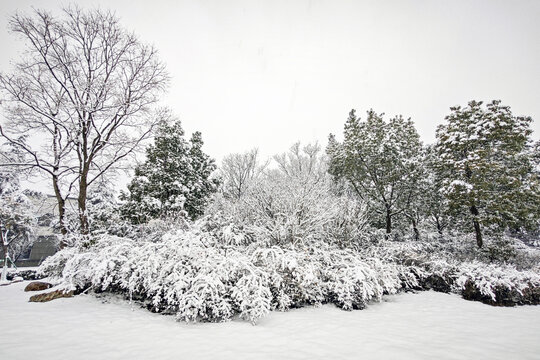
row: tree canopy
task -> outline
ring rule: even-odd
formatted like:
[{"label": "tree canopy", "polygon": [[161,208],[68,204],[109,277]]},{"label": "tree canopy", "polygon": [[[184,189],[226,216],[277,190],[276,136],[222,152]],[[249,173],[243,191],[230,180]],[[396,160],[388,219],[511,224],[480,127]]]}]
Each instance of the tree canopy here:
[{"label": "tree canopy", "polygon": [[404,213],[408,208],[415,191],[421,168],[420,157],[422,145],[412,120],[397,116],[386,122],[383,118],[383,114],[378,114],[371,110],[367,112],[366,120],[362,121],[356,115],[354,108],[350,113],[345,125],[343,143],[339,143],[331,134],[327,150],[330,160],[329,170],[335,179],[343,179],[352,187],[357,195],[368,204],[369,208],[384,218],[384,222],[387,234],[392,231],[392,218]]},{"label": "tree canopy", "polygon": [[531,117],[514,116],[508,106],[504,106],[497,100],[483,106],[482,102],[472,101],[464,108],[457,106],[451,108],[451,113],[445,119],[445,123],[438,127],[436,150],[439,159],[438,167],[443,183],[443,190],[449,201],[451,209],[456,213],[469,213],[475,231],[478,247],[483,245],[481,225],[488,227],[492,230],[503,230],[508,227],[518,228],[522,226],[536,225],[536,221],[540,215],[540,191],[538,179],[534,170],[534,158],[531,151]]},{"label": "tree canopy", "polygon": [[167,85],[168,76],[154,48],[141,42],[135,35],[122,28],[117,17],[109,11],[83,9],[73,6],[64,9],[60,17],[36,8],[31,15],[16,13],[9,21],[10,30],[25,42],[26,51],[11,73],[0,73],[0,98],[7,122],[0,127],[0,135],[7,141],[27,153],[27,162],[14,165],[33,167],[51,179],[58,203],[61,232],[67,232],[63,223],[66,197],[76,195],[82,234],[89,232],[86,210],[86,199],[88,187],[136,151],[144,140],[149,137],[158,117],[148,116]]},{"label": "tree canopy", "polygon": [[189,141],[184,138],[184,131],[179,120],[170,123],[162,122],[157,131],[153,145],[147,148],[147,160],[135,169],[135,176],[128,186],[129,194],[123,194],[123,199],[127,201],[123,207],[123,214],[136,223],[142,223],[154,218],[178,216],[184,211],[193,219],[202,214],[211,194],[217,190],[218,181],[210,177],[216,168],[215,161],[202,151],[203,142],[200,132],[193,133]]}]

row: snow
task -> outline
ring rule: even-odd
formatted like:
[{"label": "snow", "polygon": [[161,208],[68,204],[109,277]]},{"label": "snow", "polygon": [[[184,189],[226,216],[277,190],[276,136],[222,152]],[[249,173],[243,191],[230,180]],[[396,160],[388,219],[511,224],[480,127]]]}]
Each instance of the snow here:
[{"label": "snow", "polygon": [[471,191],[473,187],[471,184],[461,180],[453,180],[450,184],[451,187],[464,187],[467,191]]},{"label": "snow", "polygon": [[0,317],[4,334],[0,339],[0,358],[16,360],[37,357],[41,359],[124,359],[128,358],[141,359],[276,359],[280,358],[295,359],[389,359],[463,359],[467,358],[496,359],[537,359],[540,351],[540,307],[499,308],[464,300],[455,295],[430,292],[389,296],[381,303],[370,305],[366,310],[347,312],[328,304],[319,308],[310,307],[283,312],[273,312],[256,326],[244,321],[190,324],[175,322],[174,317],[154,314],[135,306],[132,310],[128,302],[113,296],[80,295],[69,299],[58,299],[48,303],[27,303],[30,293],[22,292],[28,282],[24,282],[0,287]]}]

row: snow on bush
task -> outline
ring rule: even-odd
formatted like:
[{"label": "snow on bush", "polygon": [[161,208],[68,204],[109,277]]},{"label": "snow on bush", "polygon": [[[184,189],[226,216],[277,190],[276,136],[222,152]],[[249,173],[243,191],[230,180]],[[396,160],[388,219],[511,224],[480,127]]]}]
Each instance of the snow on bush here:
[{"label": "snow on bush", "polygon": [[293,245],[308,246],[318,243],[331,243],[344,248],[358,248],[370,240],[366,230],[368,220],[366,207],[356,201],[348,194],[336,195],[331,192],[331,179],[325,175],[314,179],[304,175],[286,176],[278,172],[273,172],[266,178],[259,181],[239,199],[230,200],[218,195],[207,213],[208,226],[218,231],[230,232],[229,242],[236,245],[254,243],[268,247]]},{"label": "snow on bush", "polygon": [[[85,290],[119,292],[132,299],[141,301],[152,311],[173,314],[181,321],[224,321],[238,317],[254,323],[271,311],[332,302],[344,310],[361,309],[373,301],[380,301],[383,295],[395,293],[403,289],[431,289],[439,291],[460,293],[466,298],[497,304],[509,305],[540,302],[540,285],[538,264],[529,266],[528,271],[498,260],[487,264],[489,258],[481,251],[469,246],[469,239],[458,238],[435,241],[391,241],[375,234],[375,239],[357,242],[357,246],[345,246],[331,237],[324,239],[320,234],[332,220],[310,231],[311,226],[296,228],[308,241],[275,241],[274,234],[279,225],[261,215],[259,223],[240,222],[216,212],[196,222],[160,223],[138,226],[128,232],[129,237],[119,237],[105,234],[95,235],[90,243],[65,249],[46,259],[40,269],[46,275],[60,278],[65,287],[77,291]],[[516,254],[515,259],[527,258],[532,265],[539,253],[536,249],[530,250],[511,245]]]},{"label": "snow on bush", "polygon": [[513,302],[520,303],[524,303],[524,301],[529,301],[532,299],[522,299],[526,290],[533,292],[540,290],[540,274],[532,271],[519,271],[515,267],[508,265],[503,265],[487,264],[476,261],[462,264],[455,284],[457,288],[463,291],[479,291],[480,295],[489,299],[495,304],[505,304],[501,302],[508,299],[501,299],[497,297],[506,296],[519,297]]},{"label": "snow on bush", "polygon": [[92,248],[82,247],[65,249],[45,260],[40,270],[47,275],[61,278],[64,286],[69,289],[79,291],[85,290],[122,292],[131,298],[142,300],[153,311],[175,314],[180,321],[223,321],[238,316],[254,323],[273,309],[284,310],[305,305],[332,302],[346,310],[363,308],[371,301],[379,301],[384,294],[393,294],[405,287],[417,287],[416,276],[402,265],[362,256],[357,252],[323,244],[308,247],[291,244],[287,246],[232,245],[241,231],[230,224],[220,230],[208,231],[203,221],[188,228],[179,228],[165,233],[159,241],[143,237],[135,239],[123,238],[107,235],[100,235],[94,239]]},{"label": "snow on bush", "polygon": [[402,265],[405,269],[404,274],[409,275],[414,274],[417,286],[414,281],[406,285],[407,287],[457,293],[470,300],[476,300],[495,305],[511,306],[519,304],[540,304],[540,252],[535,249],[523,245],[518,241],[507,238],[490,239],[488,243],[488,250],[479,250],[475,247],[470,245],[471,241],[463,236],[431,243],[427,242],[405,242],[383,241],[366,249],[369,256]]}]

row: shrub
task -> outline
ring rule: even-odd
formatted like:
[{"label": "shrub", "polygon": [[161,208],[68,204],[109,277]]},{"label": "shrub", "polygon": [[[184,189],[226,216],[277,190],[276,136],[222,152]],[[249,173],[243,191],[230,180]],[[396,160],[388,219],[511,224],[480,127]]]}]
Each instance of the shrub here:
[{"label": "shrub", "polygon": [[309,304],[319,304],[331,302],[346,310],[363,308],[371,301],[380,301],[383,294],[394,294],[405,287],[418,287],[415,275],[402,265],[373,258],[361,257],[357,252],[328,245],[310,246],[263,247],[256,245],[231,245],[231,237],[246,236],[229,224],[220,230],[207,231],[204,223],[198,223],[186,229],[179,228],[166,232],[158,242],[153,237],[133,239],[102,235],[93,239],[94,246],[64,249],[46,260],[39,270],[50,276],[61,277],[65,288],[77,291],[85,290],[122,292],[131,298],[139,299],[154,311],[175,314],[178,319],[186,321],[223,321],[238,316],[254,323],[273,309],[284,310]]},{"label": "shrub", "polygon": [[[514,265],[499,262],[487,263],[484,254],[472,246],[470,241],[449,240],[445,242],[399,242],[380,240],[358,249],[343,248],[332,240],[278,245],[260,239],[265,232],[256,226],[238,225],[216,215],[194,223],[150,227],[146,226],[131,233],[133,238],[119,237],[102,234],[91,239],[94,246],[66,248],[46,260],[39,270],[47,275],[60,278],[68,290],[81,291],[85,290],[119,292],[132,299],[139,300],[152,311],[173,314],[181,321],[226,321],[237,316],[253,323],[273,310],[284,310],[307,305],[331,303],[345,310],[363,309],[371,302],[380,301],[384,295],[410,289],[418,290],[431,289],[438,291],[459,293],[467,299],[478,300],[494,305],[505,305],[538,303],[540,298],[540,277],[538,269],[531,265],[529,270],[520,269]],[[516,250],[516,259],[520,257],[536,258],[537,253],[512,245]]]}]

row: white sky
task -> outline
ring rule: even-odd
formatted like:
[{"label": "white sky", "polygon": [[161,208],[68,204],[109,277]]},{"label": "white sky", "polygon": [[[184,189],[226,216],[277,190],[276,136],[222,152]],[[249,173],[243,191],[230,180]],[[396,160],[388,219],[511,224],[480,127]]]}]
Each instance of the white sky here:
[{"label": "white sky", "polygon": [[[329,132],[341,134],[349,110],[354,107],[362,117],[369,107],[389,115],[402,114],[413,119],[424,141],[433,143],[436,126],[441,123],[452,105],[465,104],[471,99],[482,100],[500,99],[512,108],[514,114],[533,116],[536,140],[540,131],[540,1],[405,1],[182,1],[80,0],[81,6],[98,6],[115,10],[125,27],[135,31],[143,41],[155,43],[172,76],[171,88],[163,103],[172,107],[182,120],[187,132],[201,130],[207,152],[219,161],[226,154],[258,147],[264,157],[284,151],[293,143],[318,141],[324,146]],[[32,6],[54,10],[70,2],[26,0],[0,1],[0,70],[9,70],[9,62],[17,58],[20,46],[7,31],[7,18],[16,10],[30,10]]]}]

